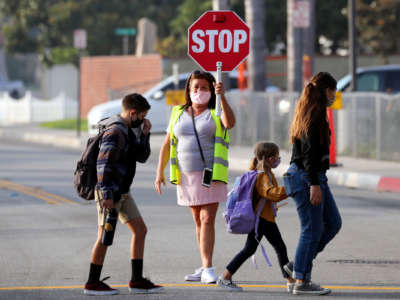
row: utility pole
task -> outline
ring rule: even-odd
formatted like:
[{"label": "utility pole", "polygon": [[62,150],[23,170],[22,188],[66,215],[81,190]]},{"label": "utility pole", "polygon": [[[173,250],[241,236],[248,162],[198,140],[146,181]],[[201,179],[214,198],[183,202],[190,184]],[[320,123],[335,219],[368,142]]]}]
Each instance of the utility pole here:
[{"label": "utility pole", "polygon": [[127,35],[123,35],[122,39],[123,41],[122,45],[123,47],[123,55],[128,55],[129,51],[129,36]]},{"label": "utility pole", "polygon": [[81,66],[82,50],[80,47],[78,50],[79,67],[78,72],[78,88],[77,86],[78,94],[78,101],[77,120],[77,137],[80,138],[81,136],[81,105],[82,107],[81,100],[82,102],[81,95],[81,77],[82,79],[81,72]]},{"label": "utility pole", "polygon": [[265,4],[264,0],[245,0],[245,8],[246,22],[250,28],[250,54],[247,61],[248,73],[248,86],[250,91],[265,91],[266,79],[265,46],[265,30],[264,32],[265,25],[264,20],[265,8]]},{"label": "utility pole", "polygon": [[80,138],[81,136],[81,81],[81,64],[82,50],[86,49],[87,45],[87,33],[85,29],[77,29],[75,30],[74,31],[74,46],[78,51],[78,59],[79,57],[78,66],[78,73],[77,94],[77,137]]},{"label": "utility pole", "polygon": [[302,34],[302,28],[295,26],[296,16],[295,17],[296,10],[297,0],[287,0],[287,90],[291,92],[294,91],[301,91],[302,85],[302,56],[303,52],[302,41],[303,43]]},{"label": "utility pole", "polygon": [[213,6],[213,10],[230,10],[231,6],[230,0],[213,0],[212,4]]},{"label": "utility pole", "polygon": [[[230,0],[213,0],[212,3],[212,9],[215,10],[231,10],[231,5]],[[226,91],[228,91],[230,88],[230,82],[229,73],[225,72],[222,72],[222,76],[221,79],[224,85]]]},{"label": "utility pole", "polygon": [[309,4],[309,22],[308,27],[304,28],[304,42],[303,65],[303,84],[309,81],[314,73],[315,59],[315,43],[316,39],[315,26],[315,4],[316,6],[315,0],[308,0]]},{"label": "utility pole", "polygon": [[356,58],[357,54],[356,28],[355,23],[355,13],[356,7],[355,0],[348,0],[348,27],[349,49],[349,73],[351,74],[350,91],[356,91],[357,89],[356,71],[357,67],[357,62]]}]

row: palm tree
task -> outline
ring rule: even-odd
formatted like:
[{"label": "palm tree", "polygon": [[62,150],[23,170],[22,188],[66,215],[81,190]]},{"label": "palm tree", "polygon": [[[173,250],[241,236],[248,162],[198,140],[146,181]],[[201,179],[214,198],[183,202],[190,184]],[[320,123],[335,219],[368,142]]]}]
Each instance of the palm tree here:
[{"label": "palm tree", "polygon": [[247,61],[248,71],[248,86],[250,91],[264,91],[265,89],[266,68],[265,59],[265,39],[264,26],[265,0],[245,0],[245,9],[246,21],[250,28],[250,54]]}]

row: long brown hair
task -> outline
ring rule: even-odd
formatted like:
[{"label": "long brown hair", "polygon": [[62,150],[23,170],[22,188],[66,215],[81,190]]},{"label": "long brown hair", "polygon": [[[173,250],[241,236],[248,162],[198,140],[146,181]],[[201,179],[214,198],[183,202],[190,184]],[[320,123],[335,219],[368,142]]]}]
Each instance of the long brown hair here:
[{"label": "long brown hair", "polygon": [[266,171],[271,168],[270,167],[267,163],[267,158],[276,156],[279,152],[279,147],[275,143],[264,141],[260,141],[262,142],[258,142],[255,146],[254,153],[254,157],[250,165],[250,170],[258,170],[260,164],[264,172],[268,172]]},{"label": "long brown hair", "polygon": [[315,126],[316,128],[320,128],[320,139],[321,143],[329,142],[329,126],[327,120],[327,108],[328,100],[326,94],[326,89],[328,88],[332,90],[336,89],[337,82],[332,75],[326,72],[320,72],[312,77],[309,83],[304,88],[297,104],[294,117],[290,129],[290,139],[293,144],[296,139],[300,139],[308,136],[308,132],[311,126]]},{"label": "long brown hair", "polygon": [[214,77],[211,73],[198,70],[194,70],[191,74],[187,80],[185,86],[185,98],[186,102],[185,105],[185,109],[193,105],[190,96],[190,84],[192,79],[203,79],[208,81],[210,87],[211,97],[208,104],[208,108],[211,109],[215,109],[216,102],[216,98],[215,89],[213,83],[217,81],[215,79]]}]

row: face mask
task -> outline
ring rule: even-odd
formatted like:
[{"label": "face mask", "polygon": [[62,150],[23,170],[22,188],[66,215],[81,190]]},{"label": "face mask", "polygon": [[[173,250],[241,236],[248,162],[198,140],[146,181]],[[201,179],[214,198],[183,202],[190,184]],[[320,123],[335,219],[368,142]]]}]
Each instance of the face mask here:
[{"label": "face mask", "polygon": [[275,160],[271,165],[272,168],[274,168],[278,167],[281,161],[281,158],[279,158]]},{"label": "face mask", "polygon": [[331,98],[333,99],[328,99],[328,101],[327,106],[329,107],[334,103],[335,99],[335,97]]},{"label": "face mask", "polygon": [[200,91],[196,93],[192,92],[190,93],[190,97],[193,103],[200,104],[204,104],[208,103],[211,97],[211,92],[209,91]]},{"label": "face mask", "polygon": [[134,120],[131,119],[131,128],[136,128],[140,126],[143,122],[143,119],[136,118],[138,119]]}]

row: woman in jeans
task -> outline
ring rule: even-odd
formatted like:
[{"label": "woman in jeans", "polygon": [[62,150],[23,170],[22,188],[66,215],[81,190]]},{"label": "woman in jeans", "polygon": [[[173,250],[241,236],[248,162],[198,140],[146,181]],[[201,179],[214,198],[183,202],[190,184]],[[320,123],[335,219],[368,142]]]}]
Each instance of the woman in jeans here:
[{"label": "woman in jeans", "polygon": [[327,182],[326,172],[329,168],[330,129],[327,119],[327,107],[331,106],[335,100],[336,86],[336,81],[328,72],[321,72],[311,78],[310,82],[306,85],[298,102],[290,131],[290,137],[293,145],[291,163],[288,174],[293,177],[291,189],[301,224],[301,231],[295,257],[294,266],[290,264],[285,266],[285,270],[293,272],[293,277],[297,280],[293,289],[293,294],[302,294],[319,295],[331,293],[329,289],[323,288],[311,282],[312,261],[336,235],[341,227],[341,217]]}]

